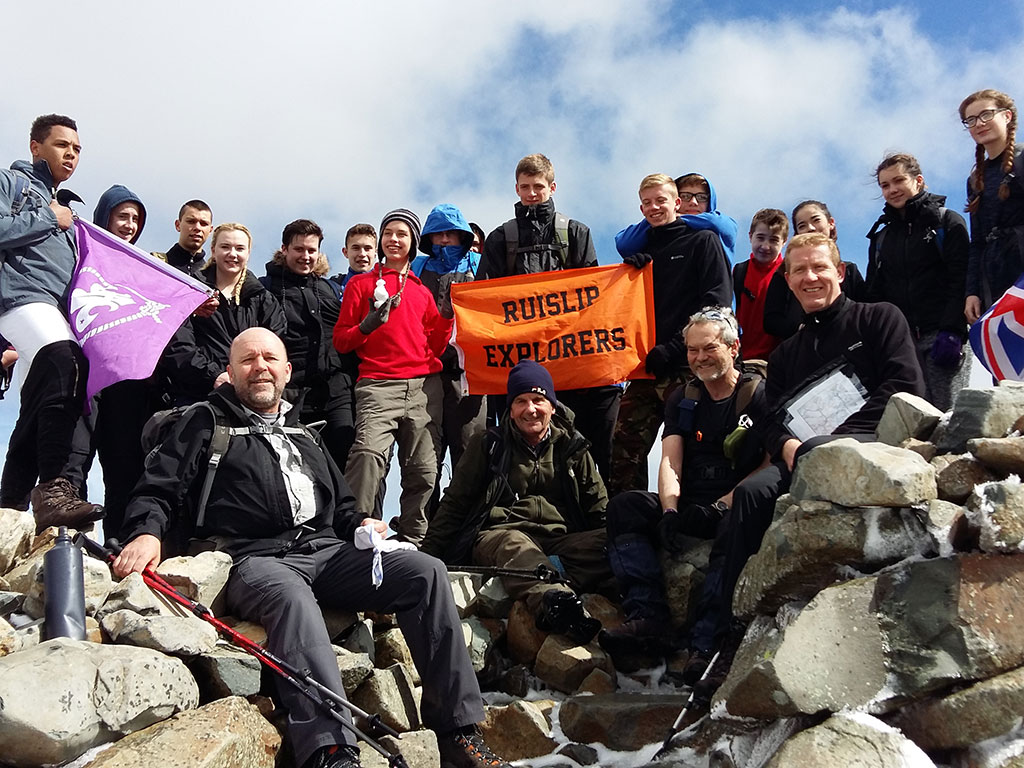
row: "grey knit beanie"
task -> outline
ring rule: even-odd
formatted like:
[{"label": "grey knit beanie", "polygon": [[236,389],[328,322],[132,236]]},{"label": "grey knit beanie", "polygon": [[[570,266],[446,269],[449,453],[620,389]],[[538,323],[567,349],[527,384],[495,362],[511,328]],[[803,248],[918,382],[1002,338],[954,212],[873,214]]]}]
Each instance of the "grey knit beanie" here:
[{"label": "grey knit beanie", "polygon": [[407,209],[399,208],[388,212],[383,218],[380,226],[377,250],[378,258],[382,264],[385,260],[385,255],[382,246],[384,228],[389,222],[397,220],[404,222],[409,226],[412,236],[410,251],[408,255],[410,262],[416,255],[419,247],[421,228],[421,223],[416,214]]}]

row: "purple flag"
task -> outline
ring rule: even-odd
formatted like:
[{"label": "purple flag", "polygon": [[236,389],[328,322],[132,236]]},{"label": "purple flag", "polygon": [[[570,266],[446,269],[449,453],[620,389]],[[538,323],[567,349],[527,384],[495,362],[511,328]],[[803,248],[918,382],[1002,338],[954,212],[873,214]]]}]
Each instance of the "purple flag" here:
[{"label": "purple flag", "polygon": [[209,287],[132,245],[87,222],[76,219],[74,223],[79,257],[71,282],[69,300],[69,321],[72,330],[90,364],[87,386],[87,399],[105,387],[124,379],[142,379],[152,374],[159,358],[170,338],[200,304],[207,298]]}]

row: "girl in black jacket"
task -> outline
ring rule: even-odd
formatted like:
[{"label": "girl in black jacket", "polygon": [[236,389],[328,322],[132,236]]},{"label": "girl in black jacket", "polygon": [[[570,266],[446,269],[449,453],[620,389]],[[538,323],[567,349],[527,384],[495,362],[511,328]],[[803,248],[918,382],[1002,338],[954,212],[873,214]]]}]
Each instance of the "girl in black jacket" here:
[{"label": "girl in black jacket", "polygon": [[[803,322],[803,312],[785,281],[784,269],[779,268],[773,276],[766,293],[764,313],[764,328],[766,332],[784,339],[794,334]],[[815,200],[805,200],[797,205],[792,214],[793,234],[804,234],[810,232],[821,232],[828,235],[834,242],[837,238],[836,222],[825,203]],[[845,277],[841,285],[842,292],[851,299],[862,300],[864,281],[856,265],[851,262],[845,262]]]},{"label": "girl in black jacket", "polygon": [[231,342],[242,330],[260,325],[283,337],[286,330],[285,315],[279,303],[247,268],[252,238],[246,227],[237,223],[226,223],[218,226],[213,232],[210,259],[201,271],[201,278],[217,290],[218,306],[209,317],[192,316],[177,332],[165,351],[160,368],[170,382],[170,400],[178,406],[203,400],[211,390],[228,381],[226,370]]},{"label": "girl in black jacket", "polygon": [[964,310],[967,322],[972,323],[1010,287],[1014,284],[1024,270],[1024,186],[1021,179],[1020,147],[1015,144],[1017,113],[1013,100],[1005,93],[988,89],[972,93],[960,104],[959,111],[962,123],[975,142],[975,164],[967,181],[967,191],[971,238]]},{"label": "girl in black jacket", "polygon": [[927,388],[927,398],[944,412],[950,408],[957,392],[969,383],[972,356],[965,344],[967,330],[962,311],[969,245],[966,224],[959,214],[944,207],[946,197],[927,192],[919,163],[912,155],[900,153],[887,156],[876,169],[876,179],[886,202],[882,214],[868,234],[870,242],[867,272],[867,301],[890,301],[902,311],[910,326]]}]

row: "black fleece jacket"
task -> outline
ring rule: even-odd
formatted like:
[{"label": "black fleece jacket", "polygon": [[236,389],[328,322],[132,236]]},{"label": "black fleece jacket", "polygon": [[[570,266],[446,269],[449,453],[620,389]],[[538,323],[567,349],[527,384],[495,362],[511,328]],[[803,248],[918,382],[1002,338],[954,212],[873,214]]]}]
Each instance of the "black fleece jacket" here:
[{"label": "black fleece jacket", "polygon": [[292,367],[292,375],[289,389],[330,387],[332,395],[337,395],[336,389],[343,386],[341,382],[331,380],[348,372],[343,366],[342,357],[334,348],[332,337],[340,309],[340,298],[328,281],[313,274],[301,275],[273,262],[266,264],[266,277],[259,280],[282,306],[287,325],[283,338]]},{"label": "black fleece jacket", "polygon": [[670,369],[680,371],[686,364],[685,346],[679,334],[692,314],[707,306],[732,306],[732,279],[728,261],[718,236],[714,231],[693,229],[679,217],[675,222],[650,229],[647,250],[652,258],[653,268],[656,345],[669,345]]},{"label": "black fleece jacket", "polygon": [[967,328],[963,313],[968,257],[970,245],[966,223],[957,212],[947,209],[940,216],[946,197],[923,191],[907,201],[903,209],[893,209],[887,203],[882,215],[868,234],[870,241],[867,274],[867,300],[892,302],[903,312],[915,334],[923,334],[939,330],[954,332],[965,340]]},{"label": "black fleece jacket", "polygon": [[777,454],[784,442],[792,436],[783,425],[783,407],[789,399],[800,392],[827,365],[842,358],[849,362],[867,392],[865,405],[834,429],[832,434],[874,433],[889,398],[897,391],[925,397],[925,385],[908,324],[900,311],[890,303],[858,303],[841,294],[830,307],[804,317],[803,327],[773,351],[769,359],[766,392],[770,417],[764,431],[766,446],[773,456]]},{"label": "black fleece jacket", "polygon": [[[284,552],[308,540],[334,536],[349,541],[363,516],[357,513],[353,496],[338,467],[312,439],[304,435],[290,435],[315,481],[317,514],[300,527],[292,526],[290,503],[279,461],[267,438],[259,434],[233,435],[217,470],[205,512],[204,528],[193,532],[198,501],[208,467],[214,423],[209,409],[199,406],[186,410],[157,450],[147,458],[146,467],[126,511],[125,542],[147,533],[162,539],[173,529],[179,537],[218,537],[220,549],[238,559],[247,555],[268,555]],[[232,386],[224,385],[208,396],[208,401],[225,415],[228,425],[239,427],[254,423],[239,402]],[[294,426],[298,421],[300,403],[285,415],[285,425]]]}]

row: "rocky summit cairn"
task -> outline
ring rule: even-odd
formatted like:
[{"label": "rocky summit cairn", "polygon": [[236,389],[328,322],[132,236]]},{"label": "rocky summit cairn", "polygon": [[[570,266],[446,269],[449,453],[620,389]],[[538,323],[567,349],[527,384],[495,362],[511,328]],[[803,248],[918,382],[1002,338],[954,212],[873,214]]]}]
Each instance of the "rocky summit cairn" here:
[{"label": "rocky summit cairn", "polygon": [[[686,658],[683,652],[650,670],[619,671],[595,642],[583,648],[539,630],[523,604],[510,600],[498,581],[467,573],[450,575],[466,643],[489,702],[483,733],[495,750],[512,761],[543,758],[544,765],[665,766],[759,768],[835,766],[1006,768],[1024,765],[1024,448],[1024,386],[1007,384],[993,389],[963,390],[950,414],[941,414],[920,398],[896,394],[884,414],[875,444],[838,439],[803,458],[788,494],[780,498],[759,552],[749,560],[734,594],[734,613],[747,627],[734,661],[708,712],[681,731],[664,759],[649,763],[688,698],[689,690],[665,682]],[[24,768],[75,761],[74,766],[184,765],[293,768],[290,751],[281,744],[281,718],[256,659],[216,638],[208,625],[154,595],[136,575],[115,583],[104,565],[86,558],[87,641],[44,641],[42,557],[54,541],[54,528],[35,535],[31,517],[12,509],[0,512],[0,765]],[[438,765],[436,739],[421,728],[419,677],[392,616],[324,611],[344,684],[352,701],[407,734],[396,743],[412,767]],[[162,563],[160,573],[256,643],[266,640],[261,628],[223,615],[222,598],[231,561],[219,554]],[[711,543],[695,539],[684,551],[663,556],[674,629],[681,635],[690,626]],[[617,606],[599,595],[584,595],[587,611],[611,628],[623,620]],[[363,765],[384,766],[381,756],[363,747]]]}]

